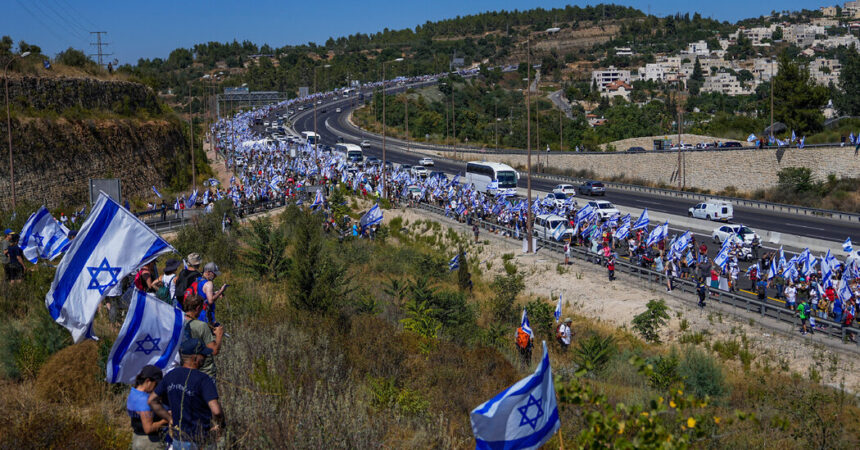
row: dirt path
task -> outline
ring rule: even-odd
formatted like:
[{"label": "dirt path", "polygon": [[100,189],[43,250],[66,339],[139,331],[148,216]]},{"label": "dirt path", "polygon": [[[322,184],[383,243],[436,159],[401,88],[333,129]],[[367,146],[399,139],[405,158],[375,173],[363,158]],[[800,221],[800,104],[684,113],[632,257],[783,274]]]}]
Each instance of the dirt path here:
[{"label": "dirt path", "polygon": [[226,161],[216,154],[214,147],[210,142],[204,142],[203,147],[209,164],[215,174],[216,179],[218,179],[222,186],[229,186],[230,179],[232,174],[226,166]]},{"label": "dirt path", "polygon": [[[609,284],[605,268],[576,259],[571,266],[562,266],[563,257],[559,254],[539,250],[537,254],[523,255],[521,242],[482,230],[480,236],[480,266],[488,280],[505,273],[502,255],[514,253],[512,261],[525,276],[526,294],[548,299],[563,294],[563,314],[574,313],[619,327],[629,327],[634,316],[644,311],[646,303],[652,299],[664,299],[672,312],[670,323],[662,330],[661,339],[668,344],[677,343],[682,336],[702,335],[703,341],[713,345],[716,341],[746,343],[754,356],[752,367],[768,367],[781,372],[796,372],[807,378],[812,367],[820,375],[822,384],[837,386],[843,381],[846,389],[860,393],[860,375],[853,370],[857,354],[835,348],[833,341],[818,342],[803,338],[788,324],[761,322],[756,315],[745,316],[743,312],[711,301],[703,311],[698,308],[692,295],[667,293],[665,287],[643,282],[623,274],[617,274],[618,279]],[[385,212],[386,221],[398,215],[410,223],[420,220],[430,219],[463,233],[471,234],[467,226],[420,210],[402,208]]]}]

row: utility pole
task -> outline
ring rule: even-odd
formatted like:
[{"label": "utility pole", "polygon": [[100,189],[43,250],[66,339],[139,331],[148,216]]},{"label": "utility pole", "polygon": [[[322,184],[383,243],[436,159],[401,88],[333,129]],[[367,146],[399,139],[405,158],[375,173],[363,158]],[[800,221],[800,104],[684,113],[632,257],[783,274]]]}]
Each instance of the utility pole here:
[{"label": "utility pole", "polygon": [[97,62],[100,67],[104,68],[103,59],[106,56],[110,56],[114,54],[110,53],[105,53],[102,47],[106,47],[110,44],[106,42],[102,42],[102,35],[108,33],[105,31],[97,31],[93,32],[89,32],[96,35],[96,43],[90,43],[91,46],[95,46],[97,49],[97,53],[88,56],[97,56]]},{"label": "utility pole", "polygon": [[774,94],[775,82],[773,69],[774,62],[772,58],[770,62],[771,75],[770,84],[771,82],[770,91],[770,120],[771,124],[770,129],[770,140],[773,141],[774,133]]},{"label": "utility pole", "polygon": [[196,192],[197,188],[196,169],[195,154],[193,136],[194,136],[193,119],[193,114],[192,103],[193,105],[192,87],[193,86],[189,85],[189,118],[190,136],[191,150],[192,172],[192,176],[193,186]]},{"label": "utility pole", "polygon": [[530,70],[531,66],[530,61],[530,35],[527,40],[527,84],[526,95],[527,125],[527,242],[527,249],[529,254],[533,253],[533,246],[532,207],[531,178],[531,152],[530,129]]},{"label": "utility pole", "polygon": [[406,137],[407,151],[410,151],[409,137],[408,118],[408,95],[405,91],[404,93],[405,113],[405,129]]},{"label": "utility pole", "polygon": [[682,189],[682,173],[683,169],[682,156],[682,147],[683,149],[682,140],[682,114],[680,100],[680,87],[681,77],[679,72],[678,77],[677,92],[676,96],[678,120],[678,186],[679,190]]}]

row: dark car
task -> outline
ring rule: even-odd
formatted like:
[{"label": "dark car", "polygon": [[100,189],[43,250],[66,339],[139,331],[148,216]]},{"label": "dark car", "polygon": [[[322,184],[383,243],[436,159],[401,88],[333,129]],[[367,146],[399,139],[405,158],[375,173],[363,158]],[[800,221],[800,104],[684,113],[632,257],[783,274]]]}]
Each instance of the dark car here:
[{"label": "dark car", "polygon": [[740,142],[733,141],[729,141],[721,144],[720,148],[741,148],[742,146]]},{"label": "dark car", "polygon": [[439,178],[440,180],[447,181],[448,179],[447,175],[444,172],[440,171],[431,171],[428,178],[432,179],[433,178]]},{"label": "dark car", "polygon": [[380,159],[376,157],[370,156],[371,157],[367,157],[366,161],[365,161],[367,165],[372,166],[377,166],[381,164],[381,160]]},{"label": "dark car", "polygon": [[589,195],[593,196],[598,195],[605,195],[605,187],[602,182],[590,180],[583,183],[579,186],[579,193],[582,195]]},{"label": "dark car", "polygon": [[639,153],[646,152],[645,148],[636,146],[637,147],[631,147],[627,149],[627,152],[635,153]]}]

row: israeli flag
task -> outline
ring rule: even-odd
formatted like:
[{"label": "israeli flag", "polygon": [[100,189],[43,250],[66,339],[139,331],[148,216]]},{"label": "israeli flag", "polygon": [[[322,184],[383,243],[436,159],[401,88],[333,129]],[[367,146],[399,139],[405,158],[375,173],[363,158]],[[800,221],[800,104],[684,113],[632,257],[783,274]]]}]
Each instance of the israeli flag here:
[{"label": "israeli flag", "polygon": [[153,191],[158,198],[163,198],[159,191],[158,191],[154,185],[153,184],[152,189]]},{"label": "israeli flag", "polygon": [[168,243],[132,214],[105,194],[101,192],[99,198],[94,206],[92,212],[82,226],[76,239],[72,240],[67,252],[58,266],[51,288],[45,298],[46,305],[51,316],[56,322],[70,330],[75,344],[87,337],[93,337],[90,329],[99,304],[108,291],[133,271],[164,253],[175,251]]},{"label": "israeli flag", "polygon": [[198,195],[198,191],[196,190],[192,192],[192,193],[188,198],[185,203],[187,209],[190,209],[194,207],[196,203],[196,200]]},{"label": "israeli flag", "polygon": [[772,258],[770,262],[770,265],[769,270],[767,276],[767,280],[769,281],[774,278],[777,274],[778,273],[778,269],[776,261],[776,258]]},{"label": "israeli flag", "polygon": [[490,192],[494,192],[498,190],[499,188],[499,183],[497,180],[493,180],[488,184],[487,189]]},{"label": "israeli flag", "polygon": [[803,149],[805,145],[805,136],[803,136],[800,140],[798,146],[798,148]]},{"label": "israeli flag", "polygon": [[560,293],[554,313],[554,317],[557,324],[560,320],[560,319],[562,312],[562,294]]},{"label": "israeli flag", "polygon": [[747,141],[748,142],[752,142],[756,140],[757,138],[755,134],[752,133],[748,136]]},{"label": "israeli flag", "polygon": [[846,240],[842,245],[844,251],[850,254],[853,250],[852,242],[850,237],[846,239]]},{"label": "israeli flag", "polygon": [[633,230],[643,229],[649,225],[650,221],[648,215],[648,211],[646,207],[632,227],[632,231]]},{"label": "israeli flag", "polygon": [[729,247],[724,246],[717,254],[714,259],[714,264],[718,265],[719,267],[724,268],[728,261],[729,257]]},{"label": "israeli flag", "polygon": [[451,271],[455,270],[459,268],[459,261],[460,255],[458,252],[449,262],[449,271]]},{"label": "israeli flag", "polygon": [[792,130],[791,139],[790,137],[790,142],[793,143],[797,140],[796,135],[794,130]]},{"label": "israeli flag", "polygon": [[657,226],[650,232],[645,246],[649,247],[666,238],[668,233],[668,221],[662,225]]},{"label": "israeli flag", "polygon": [[518,239],[520,239],[520,233],[519,220],[518,220],[516,221],[515,222],[515,237]]},{"label": "israeli flag", "polygon": [[521,319],[521,328],[522,326],[524,332],[528,333],[532,338],[534,337],[533,332],[530,326],[529,320],[527,316],[527,312],[525,308],[524,307]]},{"label": "israeli flag", "polygon": [[360,222],[360,226],[365,227],[375,225],[381,223],[383,219],[383,213],[377,203],[366,213],[361,217]]},{"label": "israeli flag", "polygon": [[106,368],[106,381],[110,383],[120,383],[133,384],[138,373],[145,365],[154,365],[162,369],[169,369],[179,364],[178,348],[183,331],[183,314],[181,310],[160,300],[154,296],[134,289],[133,295],[125,321],[107,359]]},{"label": "israeli flag", "polygon": [[312,208],[315,207],[323,205],[324,201],[324,197],[322,191],[322,189],[318,189],[315,194],[315,198],[311,206]]},{"label": "israeli flag", "polygon": [[593,206],[588,204],[575,213],[575,223],[578,224],[583,221],[591,219],[596,213],[596,212]]},{"label": "israeli flag", "polygon": [[840,280],[838,289],[837,290],[837,295],[840,300],[844,302],[848,302],[852,298],[853,294],[850,288],[849,283],[845,280]]},{"label": "israeli flag", "polygon": [[537,449],[552,437],[561,428],[551,368],[546,344],[544,341],[542,359],[535,372],[506,389],[472,411],[470,416],[477,449]]},{"label": "israeli flag", "polygon": [[564,222],[560,222],[555,228],[552,233],[553,238],[557,241],[561,239],[564,234],[566,230],[566,226],[565,228]]},{"label": "israeli flag", "polygon": [[20,245],[27,260],[35,264],[40,257],[47,260],[52,260],[62,252],[69,242],[67,238],[69,230],[52,217],[48,210],[43,206],[28,218],[21,232]]}]

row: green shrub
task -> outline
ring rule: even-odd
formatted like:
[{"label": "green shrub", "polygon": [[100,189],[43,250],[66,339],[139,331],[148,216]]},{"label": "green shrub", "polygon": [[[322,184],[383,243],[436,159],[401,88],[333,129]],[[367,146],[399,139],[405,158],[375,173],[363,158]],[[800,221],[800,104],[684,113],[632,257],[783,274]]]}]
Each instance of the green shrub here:
[{"label": "green shrub", "polygon": [[[541,299],[532,299],[525,306],[527,311],[531,327],[535,333],[546,337],[547,340],[552,341],[555,335],[554,316],[554,306]],[[536,341],[540,340],[536,337]]]},{"label": "green shrub", "polygon": [[670,317],[667,312],[668,308],[663,299],[659,300],[650,300],[646,306],[646,311],[634,317],[632,322],[634,330],[638,332],[647,342],[660,343],[659,332],[660,328],[665,326]]},{"label": "green shrub", "polygon": [[514,303],[519,294],[525,287],[522,275],[516,275],[510,274],[506,276],[496,276],[491,285],[494,295],[490,300],[489,305],[492,316],[497,321],[503,323],[512,323],[515,319]]},{"label": "green shrub", "polygon": [[719,398],[724,396],[727,392],[727,387],[722,369],[719,363],[711,356],[705,352],[695,347],[687,347],[683,359],[679,365],[678,372],[683,379],[687,390],[700,398],[710,397],[711,398]]},{"label": "green shrub", "polygon": [[600,370],[609,360],[616,350],[615,342],[613,336],[607,336],[603,338],[597,335],[592,335],[587,338],[579,340],[576,350],[574,351],[573,360],[577,364],[579,372],[591,373]]},{"label": "green shrub", "polygon": [[668,355],[661,355],[652,361],[653,371],[648,380],[653,388],[663,391],[668,390],[676,384],[682,381],[679,371],[680,365],[680,359],[674,347]]},{"label": "green shrub", "polygon": [[285,279],[289,271],[290,261],[287,252],[289,240],[283,230],[273,226],[269,218],[265,217],[258,220],[252,220],[242,233],[243,240],[247,246],[240,254],[243,262],[241,267],[258,279],[264,278],[275,281]]}]

